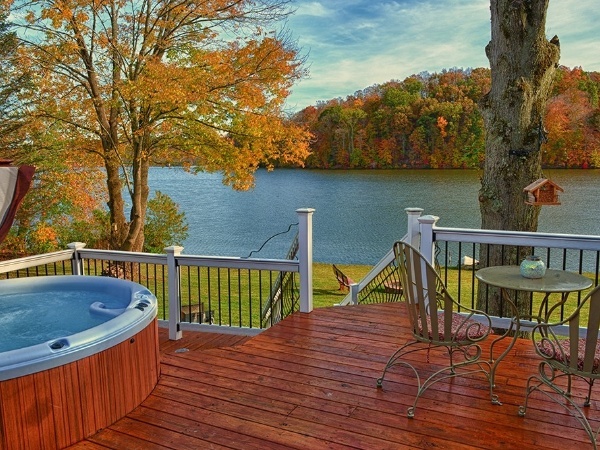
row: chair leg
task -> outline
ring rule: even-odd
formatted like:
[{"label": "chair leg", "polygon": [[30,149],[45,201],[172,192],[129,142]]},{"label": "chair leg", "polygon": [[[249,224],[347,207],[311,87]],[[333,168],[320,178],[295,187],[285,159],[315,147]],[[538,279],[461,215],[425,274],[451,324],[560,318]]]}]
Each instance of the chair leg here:
[{"label": "chair leg", "polygon": [[454,360],[453,356],[455,349],[451,348],[452,347],[447,347],[448,354],[450,365],[450,371],[453,375],[454,374],[456,373],[454,365]]},{"label": "chair leg", "polygon": [[[553,370],[551,377],[537,375],[533,375],[528,379],[524,404],[519,407],[518,414],[523,418],[526,414],[530,394],[537,391],[544,395],[551,400],[560,405],[580,423],[590,439],[594,449],[597,449],[597,438],[600,428],[594,431],[586,416],[582,410],[573,399],[570,391],[571,385],[571,376],[567,374],[568,382],[567,390],[562,389],[552,382],[557,379]],[[589,397],[591,394],[591,390],[594,380],[590,380],[589,385],[588,398],[584,401],[584,406],[589,406]],[[555,395],[541,388],[542,385],[548,386]],[[541,368],[539,373],[544,373]],[[540,366],[544,365],[543,361]]]},{"label": "chair leg", "polygon": [[[417,393],[412,406],[407,409],[407,417],[414,418],[415,411],[418,401],[424,392],[434,384],[445,379],[483,372],[491,386],[490,371],[491,367],[488,361],[480,361],[479,358],[474,358],[470,355],[465,353],[465,348],[460,351],[465,354],[465,361],[457,364],[453,362],[452,353],[456,350],[450,350],[451,365],[443,368],[433,373],[422,383],[417,369],[410,363],[402,359],[404,356],[417,351],[422,351],[424,348],[409,348],[414,345],[422,345],[422,343],[416,342],[409,342],[400,348],[391,356],[386,365],[381,376],[377,380],[377,387],[382,388],[384,379],[388,369],[396,365],[402,365],[412,370],[417,380]],[[476,365],[477,369],[466,370],[458,372],[457,370],[471,365]],[[481,354],[480,347],[477,355]],[[487,370],[483,366],[487,366]],[[430,347],[426,349],[429,351]]]},{"label": "chair leg", "polygon": [[585,398],[584,405],[585,407],[589,407],[591,402],[591,392],[593,387],[594,381],[594,379],[590,379],[588,382],[589,386],[588,393],[587,397]]},{"label": "chair leg", "polygon": [[[538,390],[543,383],[535,376],[531,376],[528,380],[527,384],[525,397],[524,404],[519,406],[518,413],[520,417],[525,417],[527,409],[530,395],[533,391]],[[531,385],[534,380],[536,380],[539,382],[535,386]]]},{"label": "chair leg", "polygon": [[409,364],[402,361],[399,359],[408,354],[420,350],[417,348],[407,351],[405,350],[412,346],[419,344],[416,342],[408,342],[399,348],[388,360],[381,376],[377,380],[377,387],[382,389],[384,379],[387,372],[390,368],[397,364],[402,364],[406,366],[411,368],[416,373],[415,369]]}]

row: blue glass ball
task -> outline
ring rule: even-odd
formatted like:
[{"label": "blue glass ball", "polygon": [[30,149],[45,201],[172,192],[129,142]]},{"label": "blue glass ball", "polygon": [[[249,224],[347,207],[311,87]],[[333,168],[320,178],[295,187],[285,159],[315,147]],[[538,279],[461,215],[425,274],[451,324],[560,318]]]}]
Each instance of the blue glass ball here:
[{"label": "blue glass ball", "polygon": [[539,256],[532,255],[526,257],[521,263],[520,268],[520,272],[523,277],[533,279],[545,277],[544,276],[546,272],[546,267],[544,263]]}]

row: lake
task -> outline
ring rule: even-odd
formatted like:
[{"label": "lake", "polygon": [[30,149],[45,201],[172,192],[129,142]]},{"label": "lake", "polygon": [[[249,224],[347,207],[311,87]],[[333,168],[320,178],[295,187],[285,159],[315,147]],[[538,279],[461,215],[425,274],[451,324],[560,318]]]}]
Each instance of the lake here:
[{"label": "lake", "polygon": [[[296,208],[314,207],[313,226],[314,260],[318,262],[348,264],[374,264],[406,233],[407,219],[405,207],[423,207],[424,213],[441,217],[437,225],[450,227],[479,228],[481,223],[478,203],[479,171],[471,170],[363,170],[357,171],[280,169],[270,172],[259,170],[256,174],[256,188],[246,192],[238,192],[222,184],[220,174],[189,174],[178,168],[151,168],[149,187],[169,195],[185,213],[189,228],[189,237],[182,245],[186,254],[246,257],[259,249],[272,235],[285,232],[292,225],[290,232],[274,237],[253,258],[284,258],[297,229]],[[548,232],[600,235],[600,170],[548,170],[544,175],[566,190],[560,196],[561,206],[543,206],[538,231]]]}]

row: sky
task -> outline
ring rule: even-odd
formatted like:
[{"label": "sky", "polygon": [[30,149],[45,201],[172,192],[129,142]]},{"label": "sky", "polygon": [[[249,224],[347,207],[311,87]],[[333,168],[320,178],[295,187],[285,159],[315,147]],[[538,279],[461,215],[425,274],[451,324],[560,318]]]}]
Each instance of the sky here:
[{"label": "sky", "polygon": [[[445,69],[490,67],[484,49],[490,39],[490,0],[293,0],[293,7],[297,10],[288,20],[287,26],[307,60],[309,76],[296,84],[287,102],[289,110],[297,111],[307,106],[339,97],[343,98],[367,87],[393,80],[402,80],[411,75],[426,71],[432,73]],[[546,34],[549,39],[558,34],[561,46],[560,64],[571,68],[579,66],[588,71],[600,71],[600,0],[550,0],[546,25]]]}]

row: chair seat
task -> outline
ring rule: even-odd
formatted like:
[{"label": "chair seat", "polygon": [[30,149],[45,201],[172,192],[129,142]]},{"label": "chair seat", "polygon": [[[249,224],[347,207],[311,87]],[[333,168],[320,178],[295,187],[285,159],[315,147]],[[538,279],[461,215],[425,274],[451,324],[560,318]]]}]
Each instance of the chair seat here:
[{"label": "chair seat", "polygon": [[[438,314],[438,340],[443,341],[451,341],[464,342],[478,340],[487,335],[493,333],[492,329],[488,326],[481,323],[475,320],[465,318],[465,316],[458,313],[452,313],[451,338],[444,337],[444,317],[443,312]],[[433,339],[434,337],[432,333],[430,316],[428,314],[427,318],[428,338]],[[420,336],[424,337],[424,331],[422,326],[420,326],[419,331]]]},{"label": "chair seat", "polygon": [[[540,353],[569,367],[571,360],[570,344],[571,340],[566,339],[564,340],[556,341],[552,342],[545,340],[536,343],[538,349]],[[578,346],[577,367],[579,371],[584,371],[583,367],[585,354],[585,339],[579,339]],[[596,346],[593,364],[591,372],[597,374],[600,367],[600,341]],[[560,346],[560,349],[555,348],[556,344]]]}]

